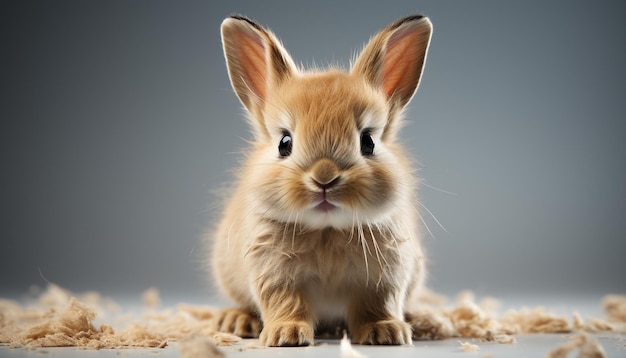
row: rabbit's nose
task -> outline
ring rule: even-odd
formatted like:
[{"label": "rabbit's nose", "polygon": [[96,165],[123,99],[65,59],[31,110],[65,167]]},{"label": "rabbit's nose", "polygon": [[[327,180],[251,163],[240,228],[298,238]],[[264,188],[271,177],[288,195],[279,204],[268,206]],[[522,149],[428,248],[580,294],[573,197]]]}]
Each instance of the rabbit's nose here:
[{"label": "rabbit's nose", "polygon": [[327,158],[322,158],[315,162],[311,168],[310,173],[311,179],[314,184],[318,187],[322,189],[328,189],[338,184],[340,180],[340,171],[335,163],[331,160]]},{"label": "rabbit's nose", "polygon": [[313,178],[313,183],[318,187],[321,189],[326,190],[334,186],[339,183],[340,179],[340,177],[335,177],[334,179],[329,182],[325,183],[321,183],[314,179]]}]

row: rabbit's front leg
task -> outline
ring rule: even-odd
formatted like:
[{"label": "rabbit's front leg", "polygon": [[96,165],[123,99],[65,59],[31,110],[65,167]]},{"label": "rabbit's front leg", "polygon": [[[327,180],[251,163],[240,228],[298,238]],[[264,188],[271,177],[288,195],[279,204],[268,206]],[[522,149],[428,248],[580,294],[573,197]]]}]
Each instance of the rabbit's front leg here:
[{"label": "rabbit's front leg", "polygon": [[303,346],[312,345],[314,340],[314,329],[310,306],[300,289],[291,284],[281,283],[276,283],[274,278],[274,283],[264,282],[259,282],[258,287],[258,298],[260,305],[263,324],[263,328],[260,335],[260,343],[265,346]]}]

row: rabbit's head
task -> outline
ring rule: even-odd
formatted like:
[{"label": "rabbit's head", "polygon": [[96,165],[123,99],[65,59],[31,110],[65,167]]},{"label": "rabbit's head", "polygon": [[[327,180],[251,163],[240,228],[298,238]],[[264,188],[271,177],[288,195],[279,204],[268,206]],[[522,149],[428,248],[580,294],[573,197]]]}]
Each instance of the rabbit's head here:
[{"label": "rabbit's head", "polygon": [[406,210],[413,210],[412,201],[415,182],[410,165],[397,140],[403,110],[417,89],[427,53],[432,27],[427,17],[411,16],[394,22],[374,36],[364,48],[347,73],[334,70],[323,72],[307,72],[297,68],[289,55],[271,32],[245,17],[230,17],[222,23],[222,38],[231,82],[239,98],[247,110],[254,134],[254,140],[241,174],[252,211],[269,220],[296,224],[306,229],[321,229],[327,227],[348,229],[365,224],[378,225]]}]

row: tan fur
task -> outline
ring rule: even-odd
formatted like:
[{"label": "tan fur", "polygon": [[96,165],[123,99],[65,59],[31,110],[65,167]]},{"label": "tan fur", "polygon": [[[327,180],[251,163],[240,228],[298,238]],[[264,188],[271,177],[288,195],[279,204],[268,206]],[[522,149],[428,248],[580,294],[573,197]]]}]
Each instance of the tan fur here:
[{"label": "tan fur", "polygon": [[[261,343],[270,346],[312,344],[316,326],[341,320],[347,322],[353,342],[376,344],[405,344],[411,342],[411,327],[404,320],[406,303],[422,285],[424,268],[415,198],[416,184],[411,165],[396,140],[402,110],[417,88],[430,38],[431,23],[424,17],[411,17],[399,20],[374,37],[349,74],[334,70],[318,73],[299,71],[273,34],[247,19],[236,17],[224,20],[222,32],[229,73],[234,89],[249,113],[255,136],[217,229],[211,236],[213,243],[212,267],[219,288],[240,306],[235,310],[227,310],[216,320],[217,328],[223,331],[254,336],[260,327],[257,317],[262,320]],[[360,144],[362,132],[370,133],[375,145],[374,155],[366,156],[361,153]],[[286,132],[292,137],[293,149],[288,157],[279,157],[278,144]],[[325,199],[335,209],[324,211],[317,206]]]}]

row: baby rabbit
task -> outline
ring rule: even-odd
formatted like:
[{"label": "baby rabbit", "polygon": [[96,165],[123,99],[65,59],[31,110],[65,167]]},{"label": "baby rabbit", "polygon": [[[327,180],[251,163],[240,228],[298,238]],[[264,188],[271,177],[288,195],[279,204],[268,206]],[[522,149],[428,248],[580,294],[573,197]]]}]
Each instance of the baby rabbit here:
[{"label": "baby rabbit", "polygon": [[347,73],[332,69],[326,72],[309,72],[298,68],[273,33],[245,17],[235,16],[224,19],[221,28],[224,50],[231,84],[247,112],[254,136],[216,231],[212,235],[212,269],[220,289],[238,304],[238,308],[221,311],[215,319],[215,329],[247,337],[260,336],[260,344],[267,346],[296,346],[313,344],[316,328],[336,323],[347,324],[352,342],[364,344],[411,344],[412,338],[409,307],[424,279],[424,264],[416,206],[416,181],[411,165],[397,139],[401,126],[403,111],[418,87],[431,37],[432,25],[427,17],[416,15],[397,20],[375,35],[364,48]]}]

